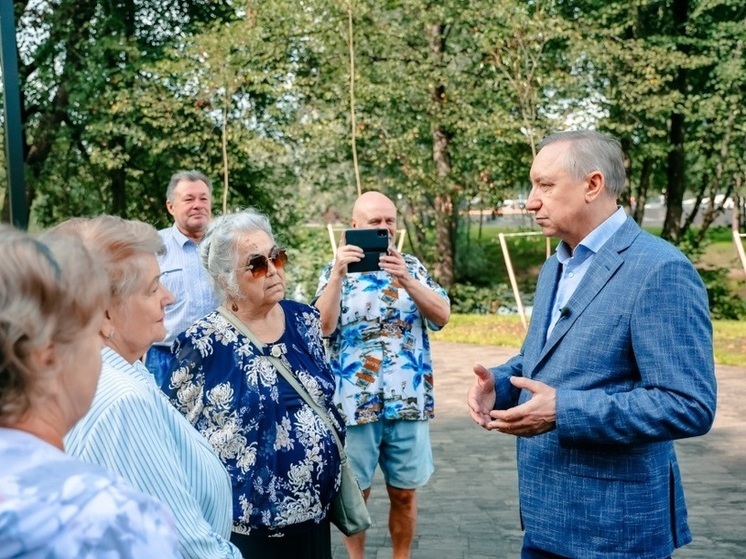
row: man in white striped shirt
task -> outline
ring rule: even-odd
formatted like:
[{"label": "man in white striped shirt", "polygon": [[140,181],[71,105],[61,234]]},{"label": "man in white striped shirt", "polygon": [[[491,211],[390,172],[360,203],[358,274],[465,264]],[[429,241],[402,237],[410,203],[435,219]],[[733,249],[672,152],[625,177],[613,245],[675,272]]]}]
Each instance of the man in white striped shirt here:
[{"label": "man in white striped shirt", "polygon": [[166,253],[158,257],[161,273],[161,281],[175,297],[175,302],[165,309],[165,325],[167,334],[163,341],[153,345],[147,353],[146,366],[154,376],[159,387],[170,375],[173,358],[170,347],[177,335],[185,330],[198,319],[217,308],[219,301],[210,277],[200,262],[198,246],[204,236],[211,217],[212,188],[210,179],[197,170],[181,170],[171,176],[166,194],[166,207],[174,219],[174,226],[158,231],[166,246]]}]

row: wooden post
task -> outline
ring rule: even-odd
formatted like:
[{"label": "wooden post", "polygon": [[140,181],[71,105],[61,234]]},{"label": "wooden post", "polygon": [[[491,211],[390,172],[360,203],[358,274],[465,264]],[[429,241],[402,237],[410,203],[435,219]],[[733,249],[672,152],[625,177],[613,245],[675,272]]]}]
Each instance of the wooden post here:
[{"label": "wooden post", "polygon": [[336,257],[337,248],[337,244],[333,228],[330,222],[329,224],[328,222],[327,227],[330,242],[332,249],[333,257]]},{"label": "wooden post", "polygon": [[733,229],[733,237],[734,243],[742,265],[745,273],[746,271],[746,256],[742,239],[745,235],[739,233],[737,229]]},{"label": "wooden post", "polygon": [[739,228],[742,204],[742,198],[737,194],[733,194],[734,205],[732,219],[732,230],[734,243],[745,273],[746,271],[746,255],[745,253],[742,239],[745,235],[740,233]]},{"label": "wooden post", "polygon": [[523,327],[527,332],[528,326],[523,306],[520,292],[518,287],[506,241],[506,235],[503,233],[499,233],[498,236],[502,251],[505,260],[510,282],[512,288],[518,311]]},{"label": "wooden post", "polygon": [[397,250],[400,254],[402,251],[404,242],[406,234],[406,229],[403,228],[398,230],[399,236],[398,242],[397,245]]}]

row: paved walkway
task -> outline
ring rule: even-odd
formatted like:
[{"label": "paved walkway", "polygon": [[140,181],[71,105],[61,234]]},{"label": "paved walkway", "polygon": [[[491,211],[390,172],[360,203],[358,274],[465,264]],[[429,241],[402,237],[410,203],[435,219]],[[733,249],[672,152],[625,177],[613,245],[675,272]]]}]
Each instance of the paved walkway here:
[{"label": "paved walkway", "polygon": [[[471,366],[477,362],[490,366],[501,363],[514,354],[514,349],[439,342],[433,344],[436,387],[436,419],[430,424],[436,471],[427,487],[419,491],[419,521],[412,559],[498,559],[519,557],[522,538],[518,516],[517,480],[515,461],[515,442],[512,437],[485,431],[472,423],[467,411],[465,395],[472,378]],[[719,389],[717,417],[712,431],[706,436],[677,442],[677,452],[683,476],[694,542],[674,553],[674,559],[725,559],[746,558],[746,394],[746,368],[717,366]],[[388,504],[382,479],[379,471],[373,485],[369,506],[374,523],[367,535],[367,559],[391,559],[392,553],[387,527]],[[345,559],[347,555],[339,533],[333,528],[334,559]]]}]

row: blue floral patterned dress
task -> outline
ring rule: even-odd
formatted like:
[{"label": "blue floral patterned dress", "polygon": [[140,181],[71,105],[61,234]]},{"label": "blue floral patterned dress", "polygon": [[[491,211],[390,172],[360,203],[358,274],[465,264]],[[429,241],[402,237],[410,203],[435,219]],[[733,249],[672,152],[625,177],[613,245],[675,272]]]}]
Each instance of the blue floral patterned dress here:
[{"label": "blue floral patterned dress", "polygon": [[319,314],[316,308],[284,299],[280,303],[285,314],[285,331],[277,342],[264,346],[264,354],[218,312],[213,312],[198,321],[177,338],[174,349],[178,365],[162,388],[173,403],[211,444],[226,466],[233,483],[234,533],[260,536],[293,534],[304,531],[326,519],[339,485],[340,459],[335,439],[326,425],[277,371],[267,357],[271,354],[281,358],[315,401],[327,410],[338,430],[345,430],[333,404],[334,380],[324,357]]}]

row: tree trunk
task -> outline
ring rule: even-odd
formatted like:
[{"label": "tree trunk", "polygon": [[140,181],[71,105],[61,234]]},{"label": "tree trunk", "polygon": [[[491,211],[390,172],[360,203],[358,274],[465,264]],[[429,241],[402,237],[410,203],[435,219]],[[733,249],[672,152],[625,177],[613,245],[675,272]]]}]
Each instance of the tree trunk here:
[{"label": "tree trunk", "polygon": [[630,143],[629,138],[625,137],[621,139],[621,144],[624,155],[625,181],[625,186],[618,200],[619,203],[624,207],[630,209],[631,214],[631,203],[634,198],[632,191],[632,182],[631,178],[632,172],[632,161],[630,155]]},{"label": "tree trunk", "polygon": [[[444,287],[449,287],[454,284],[454,235],[455,228],[454,217],[454,205],[448,182],[451,171],[451,166],[449,146],[449,134],[439,121],[439,116],[445,102],[445,84],[439,83],[433,86],[432,97],[434,105],[433,126],[433,156],[438,184],[435,200],[436,257],[434,272],[435,279]],[[445,46],[445,26],[440,24],[431,24],[429,28],[429,42],[431,55],[436,62],[441,62]]]},{"label": "tree trunk", "polygon": [[646,157],[643,162],[640,174],[639,184],[633,216],[638,225],[642,223],[644,217],[645,205],[647,201],[651,175],[653,170],[653,162],[652,158]]},{"label": "tree trunk", "polygon": [[[671,121],[669,134],[670,150],[668,154],[667,173],[666,213],[662,233],[662,237],[676,243],[681,239],[681,220],[683,212],[682,206],[684,194],[686,188],[685,173],[685,150],[684,146],[685,134],[685,116],[679,109],[671,115]],[[688,0],[673,0],[673,16],[675,33],[680,37],[676,49],[687,54],[689,50],[684,41],[688,16]],[[681,67],[677,72],[676,83],[676,89],[684,99],[687,94],[687,70]]]},{"label": "tree trunk", "polygon": [[[28,109],[25,97],[24,86],[29,76],[35,70],[36,60],[26,65],[20,55],[18,60],[20,80],[21,113],[24,159],[26,166],[25,180],[26,184],[27,207],[30,213],[36,194],[36,181],[42,174],[46,162],[53,149],[59,130],[63,123],[70,125],[68,117],[69,106],[68,85],[81,71],[86,61],[78,56],[65,56],[59,82],[51,103],[41,108]],[[69,22],[66,28],[69,32],[62,40],[65,53],[76,52],[79,44],[90,39],[90,27],[88,23],[95,15],[96,1],[85,1],[57,6],[59,12],[66,14]],[[2,214],[2,221],[9,221],[8,193],[6,191]],[[16,32],[22,29],[17,9]],[[39,123],[33,130],[29,130],[30,124],[35,118]],[[33,144],[28,144],[28,137],[33,137]]]},{"label": "tree trunk", "polygon": [[742,175],[734,175],[734,192],[732,196],[734,203],[732,218],[732,230],[740,234],[744,229],[744,225],[746,225],[746,212],[743,212],[743,203],[746,199],[740,196],[742,181]]},{"label": "tree trunk", "polygon": [[449,216],[452,215],[454,206],[452,197],[444,195],[439,195],[435,197],[436,217],[436,249],[437,253],[434,271],[434,276],[439,283],[444,287],[449,287],[453,285],[455,281],[453,270],[453,250],[452,225]]},{"label": "tree trunk", "polygon": [[112,197],[112,214],[127,218],[128,216],[126,194],[126,171],[121,168],[109,170],[110,185]]}]

